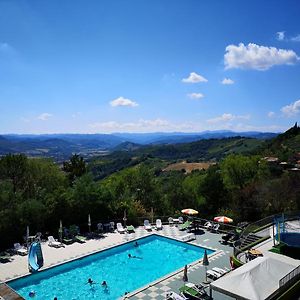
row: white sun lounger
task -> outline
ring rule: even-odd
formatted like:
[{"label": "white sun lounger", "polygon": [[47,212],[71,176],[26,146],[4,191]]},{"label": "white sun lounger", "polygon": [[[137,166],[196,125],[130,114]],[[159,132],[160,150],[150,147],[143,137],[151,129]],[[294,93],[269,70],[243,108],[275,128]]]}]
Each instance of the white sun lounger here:
[{"label": "white sun lounger", "polygon": [[213,226],[214,225],[210,222],[206,222],[204,225],[204,228],[209,229],[211,229]]},{"label": "white sun lounger", "polygon": [[157,219],[156,222],[156,230],[161,230],[162,228],[162,223],[161,219]]},{"label": "white sun lounger", "polygon": [[183,235],[181,238],[182,241],[185,242],[191,241],[196,239],[195,235],[192,233],[188,233],[190,234]]},{"label": "white sun lounger", "polygon": [[152,229],[152,227],[150,223],[149,224],[149,220],[144,220],[144,227],[147,231],[151,231]]},{"label": "white sun lounger", "polygon": [[222,275],[226,274],[229,270],[225,270],[221,268],[217,267],[213,267],[212,270]]},{"label": "white sun lounger", "polygon": [[28,252],[26,248],[21,246],[20,243],[15,243],[14,245],[14,249],[17,254],[22,255],[22,256],[27,255]]},{"label": "white sun lounger", "polygon": [[117,223],[116,227],[117,225],[117,231],[120,233],[125,233],[125,229],[123,227],[121,223]]},{"label": "white sun lounger", "polygon": [[48,244],[51,248],[52,247],[58,248],[63,246],[63,244],[55,240],[53,236],[48,236]]},{"label": "white sun lounger", "polygon": [[208,276],[214,279],[217,279],[221,277],[222,275],[219,273],[212,270],[207,270],[207,272],[206,272]]}]

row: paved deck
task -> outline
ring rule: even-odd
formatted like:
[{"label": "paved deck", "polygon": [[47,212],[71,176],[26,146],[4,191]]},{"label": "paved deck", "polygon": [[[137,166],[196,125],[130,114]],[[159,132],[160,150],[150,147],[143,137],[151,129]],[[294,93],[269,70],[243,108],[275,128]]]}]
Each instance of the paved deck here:
[{"label": "paved deck", "polygon": [[[121,244],[128,241],[155,233],[168,237],[179,239],[181,236],[186,235],[186,231],[179,231],[178,227],[174,226],[164,225],[163,230],[148,232],[142,227],[136,228],[135,233],[126,234],[112,233],[105,234],[104,238],[88,240],[85,244],[74,243],[63,248],[57,248],[49,247],[47,243],[42,243],[42,249],[45,263],[43,269],[88,255],[113,246]],[[135,300],[142,299],[146,300],[153,299],[165,299],[165,294],[171,290],[177,292],[184,283],[182,279],[183,274],[183,270],[179,270],[170,276],[165,277],[155,282],[136,291],[127,291],[131,293],[123,297],[129,299]],[[196,240],[190,243],[217,250],[210,256],[208,269],[216,266],[230,269],[229,257],[233,251],[231,247],[220,243],[221,235],[216,233],[212,233],[207,231],[199,231],[196,235]],[[8,281],[28,274],[27,256],[14,255],[11,262],[0,264],[0,281]],[[265,254],[265,256],[270,256],[296,266],[299,266],[299,260],[295,260],[291,258],[268,251],[272,246],[272,238],[255,247]],[[188,278],[190,282],[198,283],[205,281],[205,268],[200,261],[188,267]],[[214,292],[213,297],[215,300],[232,299],[230,297]],[[207,291],[209,294],[209,286],[207,286]],[[271,231],[271,227],[267,229]]]}]

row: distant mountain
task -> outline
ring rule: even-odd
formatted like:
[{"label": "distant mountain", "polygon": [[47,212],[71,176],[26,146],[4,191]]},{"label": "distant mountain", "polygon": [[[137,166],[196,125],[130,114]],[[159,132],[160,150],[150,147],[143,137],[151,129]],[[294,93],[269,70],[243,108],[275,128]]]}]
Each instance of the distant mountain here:
[{"label": "distant mountain", "polygon": [[279,133],[249,131],[250,132],[235,132],[227,130],[220,130],[218,131],[207,131],[196,133],[183,133],[181,132],[165,133],[114,133],[113,135],[134,143],[146,145],[147,144],[166,144],[187,143],[203,139],[219,139],[231,137],[237,137],[237,136],[253,138],[262,139],[270,139],[276,137]]},{"label": "distant mountain", "polygon": [[60,162],[69,158],[73,153],[77,153],[86,158],[105,154],[112,151],[133,151],[139,149],[143,145],[168,145],[189,143],[207,139],[221,139],[231,137],[239,137],[263,139],[267,139],[278,135],[274,133],[248,132],[216,131],[205,131],[198,133],[183,133],[179,132],[167,133],[127,133],[105,134],[50,134],[34,135],[30,134],[22,135],[13,134],[0,136],[0,155],[4,155],[8,153],[23,153],[29,156],[51,157]]}]

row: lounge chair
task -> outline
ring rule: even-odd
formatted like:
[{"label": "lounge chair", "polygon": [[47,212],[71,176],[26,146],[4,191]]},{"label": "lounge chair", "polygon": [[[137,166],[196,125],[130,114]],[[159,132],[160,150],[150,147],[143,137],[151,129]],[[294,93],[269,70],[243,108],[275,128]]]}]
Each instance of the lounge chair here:
[{"label": "lounge chair", "polygon": [[128,227],[126,228],[128,233],[132,233],[135,232],[135,229],[133,225],[128,225],[130,226],[126,226]]},{"label": "lounge chair", "polygon": [[179,230],[186,230],[192,223],[192,222],[187,220],[187,221],[179,226]]},{"label": "lounge chair", "polygon": [[103,224],[102,223],[98,223],[97,226],[97,233],[98,233],[102,234],[104,230],[103,228]]},{"label": "lounge chair", "polygon": [[85,243],[87,239],[86,237],[80,235],[76,235],[74,238],[75,241],[79,243]]},{"label": "lounge chair", "polygon": [[203,227],[209,230],[213,227],[213,224],[210,222],[206,222],[203,226],[205,226]]},{"label": "lounge chair", "polygon": [[161,230],[162,228],[162,223],[161,219],[157,219],[156,222],[156,230]]},{"label": "lounge chair", "polygon": [[0,254],[0,263],[5,263],[10,262],[12,261],[12,257],[8,254],[10,253],[2,252]]},{"label": "lounge chair", "polygon": [[221,224],[216,223],[218,224],[214,224],[211,229],[212,232],[218,233],[218,232],[220,225]]},{"label": "lounge chair", "polygon": [[121,223],[117,223],[117,231],[120,233],[125,233],[125,229],[123,227]]},{"label": "lounge chair", "polygon": [[213,267],[212,270],[222,275],[224,275],[230,270],[225,270],[221,268],[217,267]]},{"label": "lounge chair", "polygon": [[188,233],[188,234],[181,236],[181,241],[186,242],[188,242],[196,239],[195,235],[192,233]]},{"label": "lounge chair", "polygon": [[193,299],[201,299],[206,293],[203,289],[203,291],[198,288],[193,284],[187,284],[183,286],[178,290],[181,292],[182,296],[183,295]]},{"label": "lounge chair", "polygon": [[26,248],[20,245],[20,243],[15,243],[14,246],[14,251],[18,254],[23,256],[28,254],[28,252]]},{"label": "lounge chair", "polygon": [[53,236],[48,236],[48,245],[51,247],[60,248],[58,247],[63,247],[63,244],[55,240]]},{"label": "lounge chair", "polygon": [[174,222],[172,217],[169,217],[168,220],[170,226],[173,226]]},{"label": "lounge chair", "polygon": [[222,275],[219,273],[212,270],[207,270],[207,276],[215,280],[216,279],[220,278]]},{"label": "lounge chair", "polygon": [[149,220],[144,220],[144,227],[147,231],[151,231],[152,229],[152,227],[150,223],[149,224]]},{"label": "lounge chair", "polygon": [[166,293],[166,300],[188,300],[188,298],[183,295],[180,295],[176,293],[171,291],[171,292]]},{"label": "lounge chair", "polygon": [[178,219],[178,223],[181,224],[185,223],[183,221],[183,217],[180,216]]}]

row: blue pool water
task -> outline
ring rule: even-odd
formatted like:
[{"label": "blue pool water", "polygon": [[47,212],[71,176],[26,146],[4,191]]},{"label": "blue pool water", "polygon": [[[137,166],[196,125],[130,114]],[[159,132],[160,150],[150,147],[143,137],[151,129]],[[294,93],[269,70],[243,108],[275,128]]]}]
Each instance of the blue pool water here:
[{"label": "blue pool water", "polygon": [[[133,241],[71,262],[9,282],[8,284],[26,299],[45,300],[52,300],[55,296],[60,300],[95,299],[100,299],[104,300],[117,299],[125,294],[125,292],[131,292],[165,275],[183,267],[185,265],[202,258],[204,254],[204,248],[176,241],[175,240],[154,235],[138,240],[138,247],[135,247]],[[91,287],[87,282],[89,277],[97,283]],[[107,289],[103,288],[100,284],[105,280],[108,285]],[[29,291],[35,291],[35,297],[30,299],[29,295]],[[139,258],[128,258],[128,254],[138,257]],[[212,254],[212,250],[207,249],[207,255]]]}]

